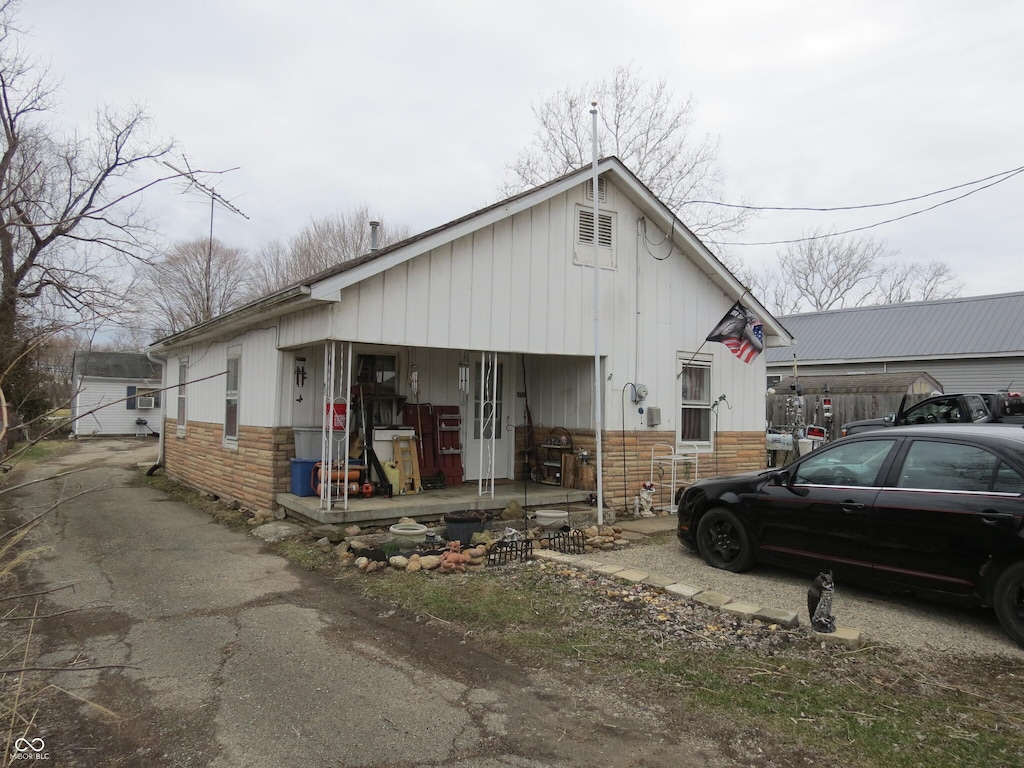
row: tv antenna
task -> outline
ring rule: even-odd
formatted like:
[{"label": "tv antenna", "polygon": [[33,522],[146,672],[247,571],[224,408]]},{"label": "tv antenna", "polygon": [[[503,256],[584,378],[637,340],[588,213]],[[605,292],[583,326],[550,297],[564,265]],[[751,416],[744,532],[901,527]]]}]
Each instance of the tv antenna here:
[{"label": "tv antenna", "polygon": [[[188,182],[184,191],[187,192],[194,188],[204,195],[209,196],[210,202],[209,250],[212,258],[214,211],[217,204],[230,212],[241,216],[248,221],[248,216],[220,194],[212,187],[202,182],[196,177],[196,173],[189,166],[187,158],[184,158],[186,170],[182,170],[167,161],[162,161],[164,165]],[[237,168],[232,168],[227,171],[237,170]],[[226,170],[218,173],[226,173]]]}]

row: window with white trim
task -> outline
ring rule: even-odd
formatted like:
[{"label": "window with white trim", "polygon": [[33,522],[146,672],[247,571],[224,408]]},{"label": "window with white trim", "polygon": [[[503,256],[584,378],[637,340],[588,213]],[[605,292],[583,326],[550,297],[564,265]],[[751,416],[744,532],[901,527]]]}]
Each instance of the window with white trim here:
[{"label": "window with white trim", "polygon": [[677,442],[702,443],[711,443],[711,360],[690,359],[692,355],[680,355],[678,366],[682,372],[679,377],[680,385],[680,416],[677,429]]},{"label": "window with white trim", "polygon": [[228,351],[226,381],[225,410],[224,433],[225,440],[233,442],[238,439],[239,411],[240,357],[241,353],[240,348],[233,348]]},{"label": "window with white trim", "polygon": [[[595,233],[593,209],[591,207],[577,206],[576,211],[576,226],[574,256],[575,263],[582,265],[592,265],[594,261],[594,249]],[[596,235],[601,267],[616,267],[616,213],[599,210]]]},{"label": "window with white trim", "polygon": [[179,358],[178,375],[177,398],[177,422],[176,429],[178,433],[183,434],[186,426],[187,406],[187,401],[186,384],[188,376],[188,358]]}]

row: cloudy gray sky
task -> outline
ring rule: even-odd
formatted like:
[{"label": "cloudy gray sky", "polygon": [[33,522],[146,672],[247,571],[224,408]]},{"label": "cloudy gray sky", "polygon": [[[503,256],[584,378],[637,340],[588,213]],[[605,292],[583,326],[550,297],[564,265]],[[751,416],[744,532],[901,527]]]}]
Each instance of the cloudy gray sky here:
[{"label": "cloudy gray sky", "polygon": [[[32,32],[26,44],[62,75],[62,118],[85,125],[98,104],[146,104],[159,133],[178,140],[196,168],[236,170],[216,178],[217,189],[250,218],[217,212],[214,233],[230,244],[252,249],[273,238],[287,239],[309,219],[365,203],[394,223],[425,230],[495,201],[507,168],[536,128],[530,105],[564,87],[595,81],[630,63],[650,79],[663,77],[681,99],[692,93],[698,103],[696,131],[718,137],[727,196],[759,205],[827,207],[883,202],[923,194],[1023,166],[1024,4],[1009,0],[967,4],[960,0],[821,2],[540,1],[284,0],[31,0],[18,17]],[[963,296],[1024,290],[1019,245],[1024,238],[1023,174],[944,207],[861,233],[884,240],[907,261],[945,260],[964,282]],[[910,205],[850,213],[764,213],[736,239],[747,244],[790,239],[817,225],[847,229],[902,215],[955,196],[951,193]],[[208,207],[169,188],[148,200],[170,240],[206,236]],[[773,259],[778,245],[732,247],[752,266]]]}]

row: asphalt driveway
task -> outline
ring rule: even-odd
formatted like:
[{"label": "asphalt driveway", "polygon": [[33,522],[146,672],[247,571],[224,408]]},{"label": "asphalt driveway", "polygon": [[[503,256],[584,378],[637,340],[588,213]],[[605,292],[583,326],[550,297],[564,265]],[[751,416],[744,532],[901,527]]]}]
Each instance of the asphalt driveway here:
[{"label": "asphalt driveway", "polygon": [[320,577],[296,569],[253,536],[218,525],[207,516],[141,483],[139,465],[153,462],[153,443],[126,440],[71,443],[36,471],[52,474],[76,467],[85,471],[0,496],[8,515],[37,512],[64,498],[33,543],[53,547],[18,588],[24,591],[53,590],[37,612],[53,616],[34,623],[35,666],[65,669],[51,677],[55,686],[34,699],[38,712],[24,731],[25,743],[43,745],[54,764],[64,766],[232,766],[250,768],[289,766],[457,766],[525,768],[552,766],[726,766],[717,745],[671,726],[683,713],[649,709],[615,681],[574,685],[492,655],[458,633],[385,610]]}]

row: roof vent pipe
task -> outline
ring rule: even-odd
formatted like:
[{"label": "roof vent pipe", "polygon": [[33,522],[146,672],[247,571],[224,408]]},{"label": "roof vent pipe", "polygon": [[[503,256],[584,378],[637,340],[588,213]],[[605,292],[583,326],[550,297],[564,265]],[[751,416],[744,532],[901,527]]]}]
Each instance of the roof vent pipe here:
[{"label": "roof vent pipe", "polygon": [[370,221],[369,223],[371,231],[371,239],[370,248],[371,252],[379,249],[379,233],[380,221]]}]

